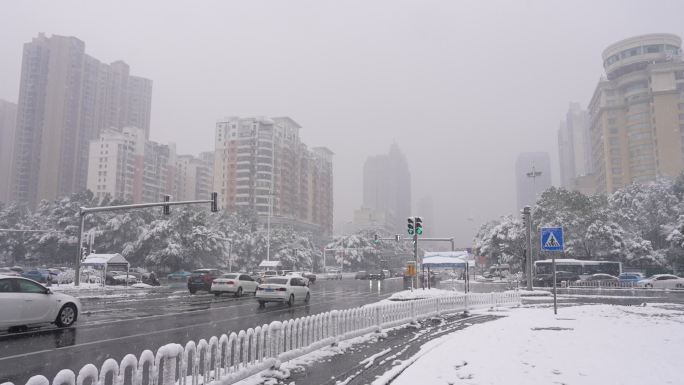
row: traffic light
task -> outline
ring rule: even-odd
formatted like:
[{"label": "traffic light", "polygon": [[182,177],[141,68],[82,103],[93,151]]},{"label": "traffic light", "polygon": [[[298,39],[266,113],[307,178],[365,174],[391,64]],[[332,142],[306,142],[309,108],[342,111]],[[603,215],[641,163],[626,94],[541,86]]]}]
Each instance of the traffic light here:
[{"label": "traffic light", "polygon": [[415,224],[414,219],[413,217],[410,217],[406,220],[408,220],[407,226],[407,230],[409,235],[414,235],[415,231]]},{"label": "traffic light", "polygon": [[[163,214],[165,215],[169,215],[170,213],[170,205],[164,205],[163,208]],[[171,197],[170,195],[164,195],[164,202],[169,202]]]},{"label": "traffic light", "polygon": [[218,193],[216,192],[212,192],[211,195],[211,212],[218,212]]},{"label": "traffic light", "polygon": [[422,218],[420,217],[415,217],[415,228],[416,234],[420,235],[423,233]]}]

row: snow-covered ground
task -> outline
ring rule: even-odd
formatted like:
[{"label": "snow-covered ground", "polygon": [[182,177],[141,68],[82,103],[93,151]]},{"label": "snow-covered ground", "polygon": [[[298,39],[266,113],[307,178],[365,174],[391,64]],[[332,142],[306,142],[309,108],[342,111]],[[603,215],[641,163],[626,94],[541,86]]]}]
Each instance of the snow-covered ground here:
[{"label": "snow-covered ground", "polygon": [[458,294],[464,294],[451,290],[446,290],[440,289],[433,288],[429,289],[425,289],[405,290],[397,292],[391,295],[387,300],[394,301],[411,300],[420,299],[440,297],[451,296]]},{"label": "snow-covered ground", "polygon": [[657,304],[642,307],[606,305],[590,305],[561,308],[557,317],[550,308],[521,308],[505,311],[506,317],[490,322],[475,325],[429,342],[413,357],[397,365],[372,383],[385,385],[394,378],[393,385],[438,384],[574,384],[682,384],[681,360],[684,354],[684,305]]}]

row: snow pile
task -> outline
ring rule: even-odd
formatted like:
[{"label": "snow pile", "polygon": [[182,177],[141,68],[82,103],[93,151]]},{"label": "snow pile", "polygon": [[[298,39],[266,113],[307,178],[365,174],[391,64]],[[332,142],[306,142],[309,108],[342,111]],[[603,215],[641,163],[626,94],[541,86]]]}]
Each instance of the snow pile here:
[{"label": "snow pile", "polygon": [[399,364],[372,383],[377,384],[413,385],[418,383],[433,384],[462,383],[475,384],[549,384],[553,383],[588,384],[608,384],[681,383],[681,360],[684,343],[684,305],[658,305],[639,307],[604,305],[588,305],[561,309],[557,317],[549,308],[539,309],[522,308],[510,310],[509,316],[495,321],[475,325],[429,342],[415,355]]},{"label": "snow pile", "polygon": [[543,290],[532,290],[522,289],[517,292],[519,292],[521,297],[547,297],[552,295],[553,294],[549,291]]},{"label": "snow pile", "polygon": [[404,290],[393,294],[387,300],[394,301],[402,301],[411,300],[432,298],[459,295],[463,295],[462,293],[458,293],[454,291],[450,290],[446,290],[433,288],[429,289]]}]

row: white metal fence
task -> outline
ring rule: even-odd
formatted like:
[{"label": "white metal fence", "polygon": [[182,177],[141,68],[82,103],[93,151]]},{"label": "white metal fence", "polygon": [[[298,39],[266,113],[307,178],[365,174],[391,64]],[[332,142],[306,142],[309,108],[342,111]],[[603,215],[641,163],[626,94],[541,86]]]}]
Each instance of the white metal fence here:
[{"label": "white metal fence", "polygon": [[638,286],[636,282],[622,281],[607,280],[591,281],[583,281],[571,281],[566,284],[567,287],[576,288],[582,287],[583,288],[637,288]]},{"label": "white metal fence", "polygon": [[[282,322],[276,321],[228,335],[214,336],[208,340],[202,339],[197,343],[190,341],[183,346],[175,343],[163,346],[155,353],[147,349],[138,357],[130,353],[119,362],[113,359],[106,360],[99,369],[91,364],[84,365],[77,374],[67,369],[60,371],[51,382],[42,375],[32,376],[25,385],[228,385],[289,360],[343,340],[432,317],[484,307],[511,306],[521,303],[519,293],[515,292],[463,294],[444,297],[373,304],[358,308],[328,312]],[[0,385],[13,385],[11,382]]]}]

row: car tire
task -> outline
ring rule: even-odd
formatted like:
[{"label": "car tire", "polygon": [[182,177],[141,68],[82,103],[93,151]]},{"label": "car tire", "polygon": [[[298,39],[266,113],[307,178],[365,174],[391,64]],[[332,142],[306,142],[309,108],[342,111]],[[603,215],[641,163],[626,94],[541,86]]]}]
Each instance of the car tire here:
[{"label": "car tire", "polygon": [[243,292],[243,291],[242,287],[239,287],[235,294],[235,297],[238,298],[242,296]]},{"label": "car tire", "polygon": [[265,306],[265,301],[263,301],[259,300],[258,303],[260,308],[264,308]]},{"label": "car tire", "polygon": [[75,305],[71,303],[66,303],[60,310],[57,316],[55,323],[60,328],[68,327],[72,326],[77,319],[77,310]]},{"label": "car tire", "polygon": [[221,292],[215,291],[212,293],[216,296],[214,297],[219,297],[221,296]]},{"label": "car tire", "polygon": [[645,289],[646,288],[652,289],[653,287],[653,285],[649,283],[645,285]]},{"label": "car tire", "polygon": [[290,308],[291,307],[294,305],[295,299],[294,294],[291,294],[287,302],[287,304]]},{"label": "car tire", "polygon": [[195,289],[191,289],[193,288],[189,289],[190,294],[194,294],[193,295],[198,291]]},{"label": "car tire", "polygon": [[307,292],[304,302],[306,303],[304,304],[309,304],[310,300],[310,293]]}]

